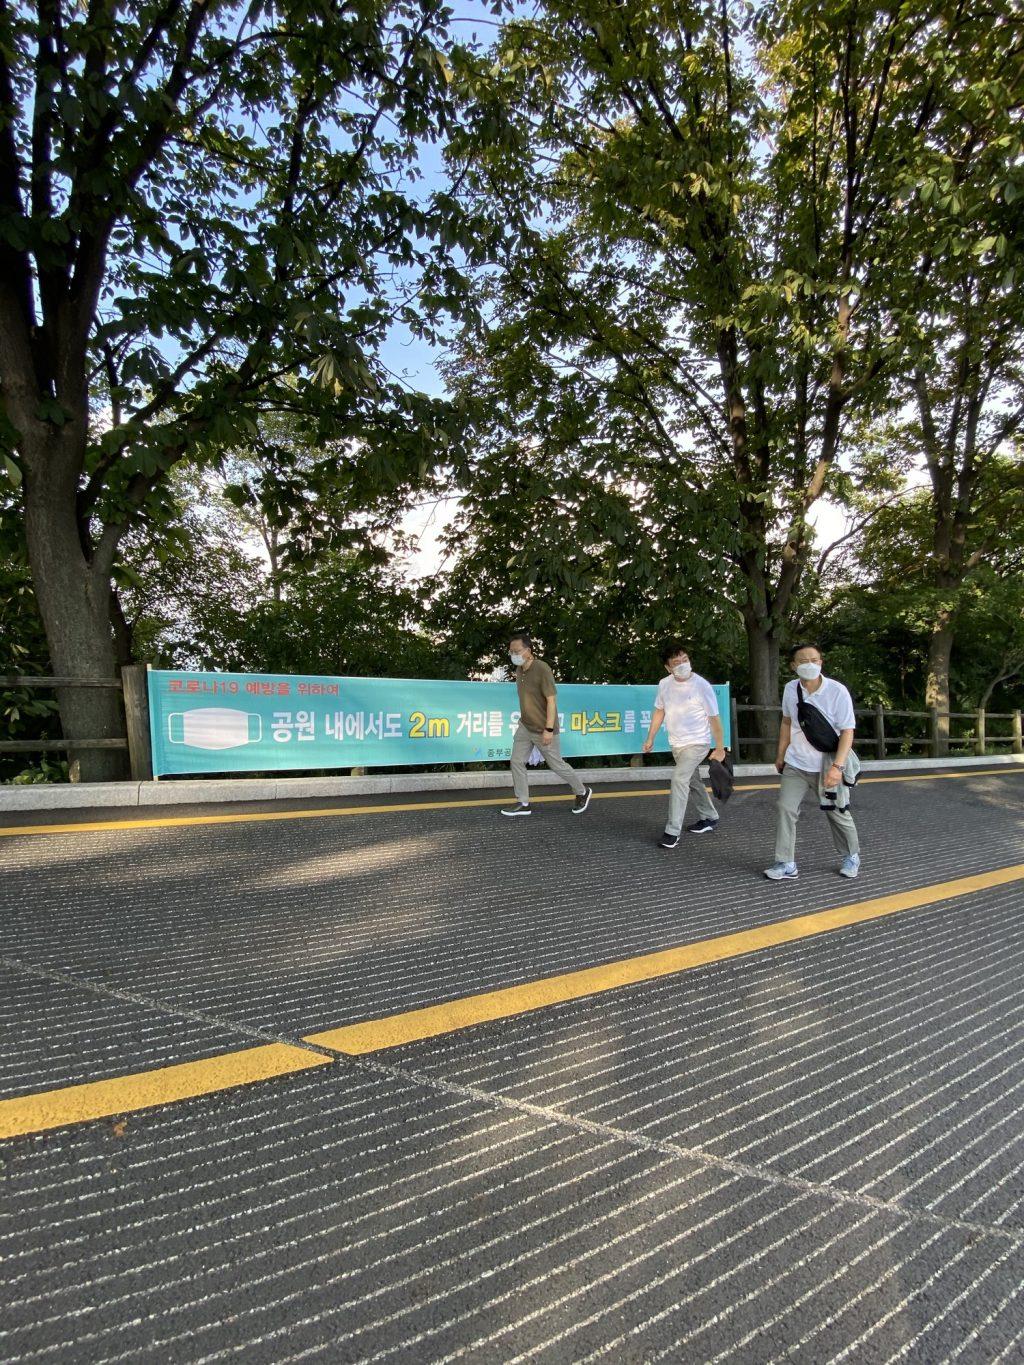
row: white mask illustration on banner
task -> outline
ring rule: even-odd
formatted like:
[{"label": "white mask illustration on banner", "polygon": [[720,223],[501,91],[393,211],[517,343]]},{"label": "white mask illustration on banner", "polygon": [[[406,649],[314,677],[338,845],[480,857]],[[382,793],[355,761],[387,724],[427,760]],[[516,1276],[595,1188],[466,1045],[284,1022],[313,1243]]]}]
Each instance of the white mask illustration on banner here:
[{"label": "white mask illustration on banner", "polygon": [[259,742],[262,736],[262,720],[259,715],[234,709],[210,707],[174,713],[168,716],[168,736],[171,743],[206,750],[222,750]]}]

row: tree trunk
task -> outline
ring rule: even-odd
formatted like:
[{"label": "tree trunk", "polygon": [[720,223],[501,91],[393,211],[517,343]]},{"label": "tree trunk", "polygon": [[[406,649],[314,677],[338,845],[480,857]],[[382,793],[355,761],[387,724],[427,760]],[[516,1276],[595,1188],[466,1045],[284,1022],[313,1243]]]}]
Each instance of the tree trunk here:
[{"label": "tree trunk", "polygon": [[779,639],[770,626],[748,613],[745,617],[751,684],[751,699],[755,705],[774,708],[770,711],[754,711],[754,733],[758,736],[757,757],[764,762],[774,762],[779,730],[779,670],[780,650]]},{"label": "tree trunk", "polygon": [[[91,566],[84,553],[75,516],[74,482],[67,488],[54,474],[35,476],[34,469],[47,470],[49,462],[28,459],[24,488],[26,537],[35,593],[47,638],[54,674],[84,679],[112,679],[117,676],[111,625],[110,577]],[[57,699],[65,739],[125,738],[122,698],[115,689],[95,688],[58,688]],[[68,752],[71,781],[116,781],[127,776],[127,753],[116,750],[72,749]]]},{"label": "tree trunk", "polygon": [[954,635],[953,614],[948,608],[942,608],[933,625],[929,648],[926,688],[926,703],[929,708],[934,707],[938,712],[936,739],[936,756],[945,756],[949,753],[950,664]]},{"label": "tree trunk", "polygon": [[135,663],[134,652],[134,634],[132,626],[126,617],[117,590],[111,588],[111,621],[114,639],[115,657],[118,669]]}]

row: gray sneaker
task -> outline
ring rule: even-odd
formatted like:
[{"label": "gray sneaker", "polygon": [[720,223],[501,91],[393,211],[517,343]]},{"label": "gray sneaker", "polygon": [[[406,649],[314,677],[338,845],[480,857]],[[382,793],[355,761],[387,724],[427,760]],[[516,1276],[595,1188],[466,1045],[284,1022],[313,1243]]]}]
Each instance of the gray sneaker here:
[{"label": "gray sneaker", "polygon": [[851,879],[855,879],[859,874],[860,862],[860,858],[859,854],[853,854],[844,859],[839,868],[839,874],[844,877]]},{"label": "gray sneaker", "polygon": [[789,863],[777,862],[764,871],[764,876],[769,879],[775,881],[787,879],[795,879],[799,876],[797,866],[794,861]]},{"label": "gray sneaker", "polygon": [[528,804],[517,803],[513,806],[501,809],[501,815],[510,817],[525,816],[532,815],[532,807]]}]

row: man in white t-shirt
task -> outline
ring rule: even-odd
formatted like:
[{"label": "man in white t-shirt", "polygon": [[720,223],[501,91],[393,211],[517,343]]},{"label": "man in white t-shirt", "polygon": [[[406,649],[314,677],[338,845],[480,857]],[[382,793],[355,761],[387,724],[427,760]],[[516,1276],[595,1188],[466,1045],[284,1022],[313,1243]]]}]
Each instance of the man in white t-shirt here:
[{"label": "man in white t-shirt", "polygon": [[712,833],[716,829],[718,813],[700,777],[699,766],[709,755],[719,761],[724,759],[723,731],[716,695],[710,683],[694,672],[684,645],[676,639],[665,646],[661,656],[667,675],[659,684],[648,736],[642,747],[644,753],[649,753],[662,722],[666,723],[675,765],[665,832],[658,842],[665,850],[678,846],[689,797],[693,799],[699,819],[687,829],[694,834]]},{"label": "man in white t-shirt", "polygon": [[[802,644],[792,648],[789,665],[798,676],[784,688],[776,767],[782,776],[777,811],[776,862],[764,872],[770,880],[796,879],[798,873],[795,858],[796,825],[800,806],[808,791],[813,792],[826,812],[835,846],[841,857],[839,874],[852,879],[858,875],[860,863],[859,838],[842,784],[844,767],[850,762],[855,728],[855,714],[851,696],[845,685],[822,675],[822,656],[817,646]],[[838,737],[833,750],[827,751],[813,746],[800,724],[798,686],[803,692],[805,701],[818,710]]]}]

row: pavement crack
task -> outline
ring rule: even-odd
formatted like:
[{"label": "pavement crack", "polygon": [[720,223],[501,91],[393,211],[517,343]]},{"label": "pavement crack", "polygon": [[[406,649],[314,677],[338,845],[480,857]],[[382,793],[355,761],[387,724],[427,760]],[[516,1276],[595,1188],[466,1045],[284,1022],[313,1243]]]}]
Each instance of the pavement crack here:
[{"label": "pavement crack", "polygon": [[0,965],[36,978],[58,982],[89,991],[102,997],[136,1004],[167,1016],[216,1027],[245,1039],[263,1044],[281,1044],[334,1059],[339,1055],[332,1050],[306,1041],[300,1037],[282,1035],[250,1026],[235,1020],[174,1004],[143,994],[108,985],[51,967],[44,967],[0,953]]},{"label": "pavement crack", "polygon": [[739,1161],[662,1139],[655,1139],[611,1125],[577,1117],[555,1108],[535,1104],[472,1086],[433,1077],[412,1069],[372,1060],[368,1057],[337,1053],[336,1057],[362,1070],[425,1087],[450,1095],[473,1099],[494,1109],[503,1109],[572,1128],[579,1132],[621,1142],[634,1148],[696,1163],[742,1178],[751,1179],[826,1199],[833,1203],[885,1213],[911,1223],[923,1223],[949,1230],[959,1230],[972,1236],[993,1238],[1018,1246],[1024,1246],[1024,1232],[989,1224],[943,1216],[923,1207],[907,1206],[901,1203],[775,1171],[769,1167]]}]

